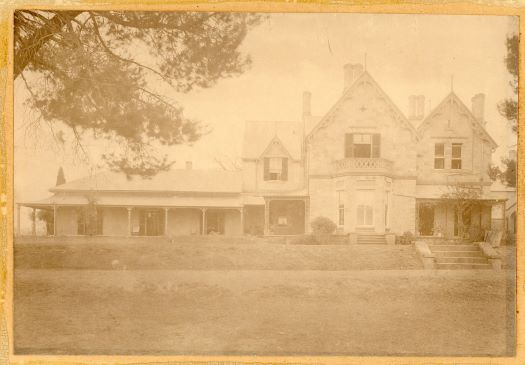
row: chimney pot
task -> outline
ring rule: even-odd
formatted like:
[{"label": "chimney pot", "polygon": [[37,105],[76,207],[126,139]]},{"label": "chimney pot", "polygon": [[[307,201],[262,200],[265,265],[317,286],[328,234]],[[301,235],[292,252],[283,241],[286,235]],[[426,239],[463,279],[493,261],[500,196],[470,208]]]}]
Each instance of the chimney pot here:
[{"label": "chimney pot", "polygon": [[312,96],[311,92],[307,91],[304,91],[303,94],[303,116],[311,116],[311,96]]},{"label": "chimney pot", "polygon": [[485,94],[481,93],[477,93],[479,94],[474,95],[471,100],[472,102],[472,113],[477,121],[482,122],[480,123],[485,124],[484,117],[484,116]]},{"label": "chimney pot", "polygon": [[364,68],[362,64],[347,64],[345,65],[344,66],[344,91],[351,87],[354,82],[360,77],[364,70]]},{"label": "chimney pot", "polygon": [[186,161],[185,166],[187,171],[188,170],[192,170],[192,162],[190,161]]}]

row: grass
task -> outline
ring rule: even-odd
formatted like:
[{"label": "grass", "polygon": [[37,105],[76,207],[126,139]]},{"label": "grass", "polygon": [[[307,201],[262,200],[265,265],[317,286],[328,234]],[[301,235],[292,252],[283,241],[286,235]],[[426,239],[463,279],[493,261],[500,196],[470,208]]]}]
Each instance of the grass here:
[{"label": "grass", "polygon": [[21,270],[16,272],[14,325],[15,354],[79,354],[148,355],[175,354],[232,355],[452,355],[500,356],[513,353],[512,276],[510,272],[474,271],[375,270],[363,271],[150,271]]},{"label": "grass", "polygon": [[221,242],[190,240],[171,243],[165,242],[75,243],[15,244],[14,343],[16,354],[203,355],[446,355],[498,356],[512,355],[514,348],[514,293],[513,248],[499,248],[507,259],[503,271],[424,271],[412,246],[363,245],[286,245],[257,240]]},{"label": "grass", "polygon": [[163,241],[155,242],[137,242],[116,244],[94,243],[59,244],[15,244],[14,257],[16,267],[20,269],[102,269],[125,268],[129,270],[155,270],[162,269],[185,270],[341,270],[418,269],[423,268],[412,246],[366,245],[292,245],[269,243],[262,240],[244,240],[245,244],[209,241],[199,242],[192,241],[171,243]]}]

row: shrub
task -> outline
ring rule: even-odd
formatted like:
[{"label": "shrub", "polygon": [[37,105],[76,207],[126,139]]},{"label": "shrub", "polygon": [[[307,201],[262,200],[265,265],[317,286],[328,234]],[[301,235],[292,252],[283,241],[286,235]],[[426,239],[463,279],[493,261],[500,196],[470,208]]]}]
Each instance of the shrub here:
[{"label": "shrub", "polygon": [[335,223],[329,219],[325,217],[320,216],[316,218],[311,222],[312,233],[317,243],[324,243],[328,242],[331,235],[333,234],[337,227]]},{"label": "shrub", "polygon": [[328,218],[320,216],[316,218],[311,222],[312,233],[317,234],[331,234],[335,231],[337,227],[335,223]]},{"label": "shrub", "polygon": [[412,242],[414,241],[415,237],[413,233],[409,231],[405,231],[402,236],[396,236],[396,244],[408,245],[413,243]]}]

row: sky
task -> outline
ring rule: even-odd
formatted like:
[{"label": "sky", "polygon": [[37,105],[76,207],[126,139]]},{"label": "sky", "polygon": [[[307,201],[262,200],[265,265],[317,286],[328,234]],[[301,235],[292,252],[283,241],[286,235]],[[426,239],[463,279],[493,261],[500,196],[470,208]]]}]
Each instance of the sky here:
[{"label": "sky", "polygon": [[[488,122],[486,128],[500,146],[492,158],[496,164],[516,142],[507,122],[497,112],[497,103],[504,98],[513,96],[509,85],[510,77],[503,62],[506,54],[505,40],[507,35],[518,31],[517,19],[512,17],[490,16],[398,15],[360,14],[272,14],[260,25],[249,32],[240,49],[252,58],[252,67],[240,76],[221,80],[213,88],[196,90],[186,94],[168,95],[185,107],[185,116],[202,121],[212,130],[192,147],[182,146],[169,147],[170,158],[177,160],[173,168],[184,168],[185,161],[192,161],[194,168],[220,168],[214,157],[227,161],[241,156],[243,127],[246,120],[300,121],[303,90],[312,92],[312,114],[323,116],[341,95],[343,88],[343,65],[350,63],[366,63],[367,70],[405,115],[408,115],[408,97],[413,94],[426,96],[427,107],[436,107],[452,89],[470,107],[471,97],[478,93],[486,94],[485,116]],[[48,130],[27,128],[39,115],[24,103],[28,93],[18,79],[15,84],[15,201],[27,201],[45,198],[51,194],[47,190],[54,185],[59,166],[63,166],[67,181],[88,175],[94,171],[99,161],[96,151],[90,151],[91,164],[87,164],[79,159],[73,148],[63,150],[56,148]]]}]

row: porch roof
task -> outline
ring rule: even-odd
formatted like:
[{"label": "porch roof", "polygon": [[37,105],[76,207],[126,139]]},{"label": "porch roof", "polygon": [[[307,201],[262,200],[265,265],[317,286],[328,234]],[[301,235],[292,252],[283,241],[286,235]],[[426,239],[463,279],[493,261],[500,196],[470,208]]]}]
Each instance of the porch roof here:
[{"label": "porch roof", "polygon": [[120,192],[174,192],[197,193],[241,193],[242,189],[242,173],[238,171],[212,170],[177,169],[159,173],[153,177],[147,178],[138,176],[128,177],[125,174],[117,172],[105,172],[78,179],[49,189],[52,193],[59,192],[87,192],[91,191]]},{"label": "porch roof", "polygon": [[[230,196],[133,196],[106,195],[96,196],[96,205],[110,207],[178,207],[182,208],[186,207],[211,208],[241,208],[245,202],[240,195]],[[44,208],[54,206],[76,206],[85,205],[89,202],[86,197],[75,195],[57,194],[44,199],[35,201],[17,203],[23,206],[37,208]]]},{"label": "porch roof", "polygon": [[[415,198],[418,200],[442,200],[444,201],[448,199],[443,198],[443,194],[449,193],[447,186],[423,185],[416,185],[416,191]],[[481,196],[476,200],[487,201],[503,201],[508,199],[502,197],[496,193],[489,191],[484,191]]]}]

